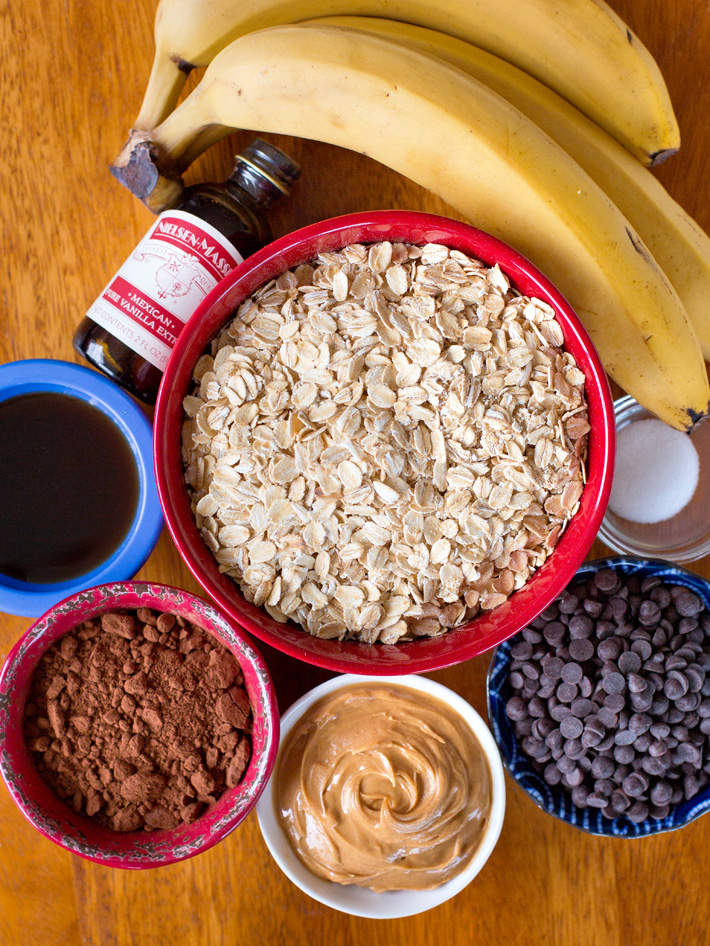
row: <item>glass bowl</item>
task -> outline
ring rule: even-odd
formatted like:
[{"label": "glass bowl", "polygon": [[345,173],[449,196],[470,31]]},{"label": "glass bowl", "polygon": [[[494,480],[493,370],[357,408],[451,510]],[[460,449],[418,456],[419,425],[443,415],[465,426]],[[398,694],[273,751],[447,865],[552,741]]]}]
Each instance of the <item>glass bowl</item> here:
[{"label": "glass bowl", "polygon": [[[616,552],[654,558],[661,558],[678,563],[687,563],[697,560],[710,552],[710,517],[706,514],[710,504],[710,421],[697,424],[688,436],[696,448],[699,459],[699,477],[697,486],[691,499],[682,510],[670,518],[651,524],[633,522],[616,514],[608,506],[599,530],[599,539]],[[619,431],[636,421],[655,417],[628,395],[613,401],[617,436]]]}]

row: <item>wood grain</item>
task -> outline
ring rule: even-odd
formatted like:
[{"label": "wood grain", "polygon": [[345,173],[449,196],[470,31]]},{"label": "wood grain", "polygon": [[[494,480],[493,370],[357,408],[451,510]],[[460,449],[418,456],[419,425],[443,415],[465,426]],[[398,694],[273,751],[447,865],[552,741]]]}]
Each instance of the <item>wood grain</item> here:
[{"label": "wood grain", "polygon": [[[700,946],[709,940],[710,818],[703,818],[679,832],[635,842],[592,839],[541,813],[511,782],[502,838],[484,871],[465,892],[429,914],[398,921],[378,922],[350,918],[311,901],[283,877],[265,849],[254,814],[220,846],[197,858],[159,871],[121,872],[98,867],[58,849],[23,821],[4,789],[0,791],[0,943],[7,946],[215,946],[235,943],[358,946],[503,943],[507,946]],[[155,0],[135,0],[129,5],[100,0],[6,2],[0,18],[0,105],[4,135],[0,175],[3,277],[0,301],[0,363],[33,356],[77,360],[70,345],[75,324],[153,220],[148,211],[110,178],[108,168],[136,114],[150,65]],[[710,192],[706,178],[710,104],[710,12],[706,0],[612,0],[612,5],[657,57],[675,103],[683,138],[682,151],[655,172],[670,192],[706,229],[710,229]],[[340,212],[393,207],[451,213],[437,198],[364,156],[313,142],[273,137],[303,166],[303,176],[289,201],[276,208],[271,219],[275,236]],[[262,647],[278,688],[281,708],[329,675]],[[486,656],[434,675],[485,713]],[[139,576],[198,590],[166,534]],[[229,172],[233,153],[251,137],[244,131],[214,148],[191,169],[189,179],[223,178]],[[0,659],[29,625],[30,619],[0,616]],[[702,559],[693,569],[710,577],[710,559]],[[597,542],[592,557],[608,551]]]}]

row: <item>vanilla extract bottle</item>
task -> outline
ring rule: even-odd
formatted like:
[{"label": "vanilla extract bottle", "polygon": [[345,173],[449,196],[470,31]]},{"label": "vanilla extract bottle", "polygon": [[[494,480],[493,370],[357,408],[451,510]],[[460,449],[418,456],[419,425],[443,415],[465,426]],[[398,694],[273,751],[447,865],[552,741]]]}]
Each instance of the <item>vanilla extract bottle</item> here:
[{"label": "vanilla extract bottle", "polygon": [[160,214],[152,227],[88,311],[73,337],[74,348],[93,365],[140,400],[150,404],[155,402],[163,372],[178,334],[204,297],[226,274],[272,238],[264,212],[275,199],[287,195],[300,172],[298,166],[276,146],[257,138],[236,159],[233,173],[225,182],[195,184],[185,189],[177,206]]}]

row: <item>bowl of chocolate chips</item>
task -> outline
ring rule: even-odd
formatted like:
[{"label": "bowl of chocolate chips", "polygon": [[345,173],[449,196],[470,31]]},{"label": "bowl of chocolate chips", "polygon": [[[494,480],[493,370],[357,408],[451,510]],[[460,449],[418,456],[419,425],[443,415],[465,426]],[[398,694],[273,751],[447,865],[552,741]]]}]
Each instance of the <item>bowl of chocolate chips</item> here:
[{"label": "bowl of chocolate chips", "polygon": [[41,617],[11,650],[0,675],[0,773],[18,808],[43,835],[74,853],[108,866],[137,869],[161,866],[199,854],[230,834],[256,804],[273,767],[279,739],[279,716],[273,687],[265,663],[248,639],[211,604],[178,588],[135,581],[97,586],[67,598]]},{"label": "bowl of chocolate chips", "polygon": [[489,721],[509,774],[541,809],[591,834],[618,837],[642,837],[683,827],[710,809],[710,583],[693,572],[661,560],[615,557],[584,563],[564,592],[521,632],[498,647],[492,657],[488,677]]}]

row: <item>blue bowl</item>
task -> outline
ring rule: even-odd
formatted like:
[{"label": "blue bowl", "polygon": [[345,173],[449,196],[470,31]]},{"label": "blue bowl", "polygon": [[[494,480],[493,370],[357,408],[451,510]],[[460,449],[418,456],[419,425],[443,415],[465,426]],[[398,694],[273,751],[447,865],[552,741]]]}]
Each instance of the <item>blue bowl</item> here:
[{"label": "blue bowl", "polygon": [[[531,760],[522,750],[505,711],[506,702],[512,695],[508,683],[511,649],[522,637],[518,634],[496,648],[493,653],[487,677],[487,697],[489,722],[505,767],[512,778],[542,810],[579,829],[593,835],[624,838],[637,838],[675,830],[684,826],[710,810],[710,784],[691,799],[674,805],[665,820],[649,819],[636,824],[624,816],[611,820],[603,816],[599,810],[578,808],[573,804],[568,790],[549,786],[535,769]],[[686,569],[661,560],[638,559],[627,557],[612,557],[585,563],[576,574],[570,585],[587,580],[600,569],[609,568],[627,577],[635,576],[641,579],[655,575],[670,584],[683,585],[699,596],[710,611],[710,582]]]},{"label": "blue bowl", "polygon": [[120,546],[96,568],[72,580],[45,584],[25,582],[0,574],[0,611],[21,616],[38,617],[62,599],[77,592],[100,584],[131,579],[146,561],[158,541],[163,525],[152,460],[152,424],[137,403],[114,383],[91,369],[68,362],[48,359],[32,359],[0,365],[0,402],[19,396],[43,392],[66,394],[84,400],[107,415],[123,434],[131,449],[137,468],[139,483],[139,495],[136,513],[131,526]]}]

